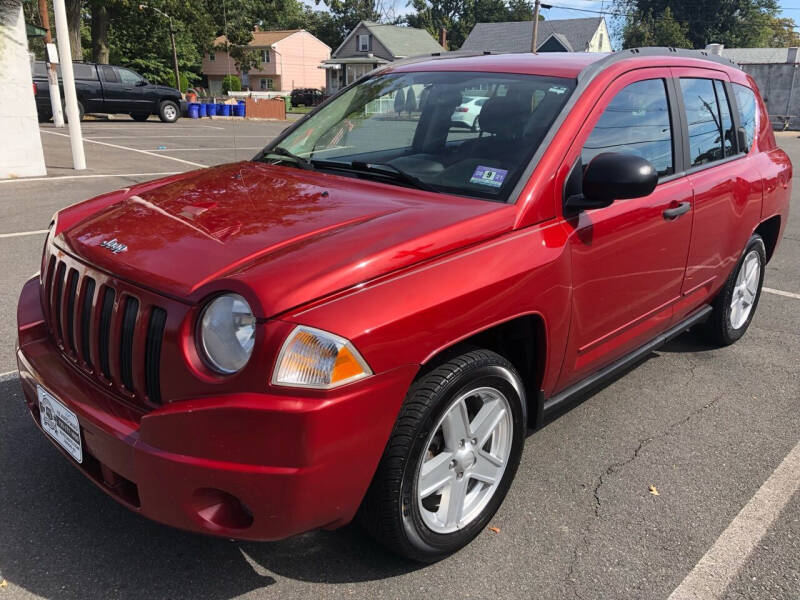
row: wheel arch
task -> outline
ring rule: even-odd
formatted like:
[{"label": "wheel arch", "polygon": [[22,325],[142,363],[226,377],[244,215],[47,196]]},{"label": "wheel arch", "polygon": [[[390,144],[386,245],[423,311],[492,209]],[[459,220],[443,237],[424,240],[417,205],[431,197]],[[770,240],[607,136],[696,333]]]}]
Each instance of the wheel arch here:
[{"label": "wheel arch", "polygon": [[766,259],[769,263],[777,246],[781,229],[781,215],[775,215],[759,223],[753,234],[759,234],[764,241],[766,253]]},{"label": "wheel arch", "polygon": [[427,373],[451,358],[477,348],[490,350],[504,357],[513,365],[520,375],[525,391],[529,424],[538,416],[538,406],[546,366],[547,348],[547,329],[544,317],[538,313],[530,313],[511,318],[473,333],[433,352],[421,364],[420,374]]}]

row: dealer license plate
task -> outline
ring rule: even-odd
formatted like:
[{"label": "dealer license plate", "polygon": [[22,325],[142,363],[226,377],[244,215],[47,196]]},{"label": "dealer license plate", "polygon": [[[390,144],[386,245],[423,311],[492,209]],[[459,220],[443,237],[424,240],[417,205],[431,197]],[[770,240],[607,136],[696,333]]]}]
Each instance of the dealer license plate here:
[{"label": "dealer license plate", "polygon": [[80,426],[76,414],[43,388],[37,384],[37,393],[40,412],[40,417],[42,428],[79,463],[82,463],[82,448]]}]

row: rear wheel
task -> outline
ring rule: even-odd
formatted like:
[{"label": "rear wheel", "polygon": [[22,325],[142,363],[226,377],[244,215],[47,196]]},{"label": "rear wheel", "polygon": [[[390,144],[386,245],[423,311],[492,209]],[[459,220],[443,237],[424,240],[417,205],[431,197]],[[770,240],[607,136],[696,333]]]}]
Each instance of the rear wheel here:
[{"label": "rear wheel", "polygon": [[723,346],[732,344],[743,336],[752,321],[762,290],[766,257],[765,248],[762,238],[758,235],[752,235],[741,258],[714,302],[714,311],[705,325],[705,332],[710,341]]},{"label": "rear wheel", "polygon": [[149,113],[131,113],[130,117],[131,116],[133,120],[138,122],[142,122],[146,121],[149,117]]},{"label": "rear wheel", "polygon": [[180,118],[180,110],[177,104],[169,99],[161,102],[159,109],[159,117],[162,122],[169,123],[174,123]]},{"label": "rear wheel", "polygon": [[[79,121],[83,121],[85,112],[82,102],[78,101],[77,104],[79,116]],[[63,106],[63,114],[65,122],[69,121],[67,113],[66,106]]]},{"label": "rear wheel", "polygon": [[525,431],[524,397],[520,379],[512,365],[502,357],[488,350],[475,350],[454,358],[421,377],[412,385],[376,473],[359,512],[359,520],[376,539],[394,552],[421,562],[433,562],[451,554],[471,541],[484,529],[501,504],[513,480],[521,455]]}]

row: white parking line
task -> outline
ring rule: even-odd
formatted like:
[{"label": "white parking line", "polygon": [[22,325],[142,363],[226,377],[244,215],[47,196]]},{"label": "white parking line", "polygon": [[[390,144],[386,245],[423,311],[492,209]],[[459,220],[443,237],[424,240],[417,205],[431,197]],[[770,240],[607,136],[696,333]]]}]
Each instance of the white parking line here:
[{"label": "white parking line", "polygon": [[8,233],[4,233],[0,234],[0,239],[5,238],[20,237],[24,236],[46,234],[49,230],[33,230],[35,231],[18,232]]},{"label": "white parking line", "polygon": [[134,177],[145,177],[166,176],[181,173],[179,170],[174,172],[131,173],[119,174],[97,174],[77,175],[42,177],[21,178],[4,180],[0,180],[0,184],[21,183],[43,181],[54,181],[73,180],[93,178],[111,178]]},{"label": "white parking line", "polygon": [[789,292],[784,291],[766,287],[764,287],[761,289],[765,292],[781,296],[797,299],[800,299],[800,294]]},{"label": "white parking line", "polygon": [[[92,139],[84,138],[84,142],[106,146],[118,149],[126,150],[160,158],[179,162],[202,168],[208,168],[208,165],[206,165],[166,155],[161,155],[151,152],[104,142],[97,141]],[[64,137],[70,137],[66,134],[58,133],[45,130],[42,130],[43,133]]]},{"label": "white parking line", "polygon": [[800,486],[800,443],[798,443],[785,458],[678,587],[673,591],[668,600],[716,600],[722,597],[727,587],[747,560],[750,554]]},{"label": "white parking line", "polygon": [[2,373],[0,373],[0,380],[13,375],[17,375],[19,371],[15,370],[13,370],[8,372]]}]

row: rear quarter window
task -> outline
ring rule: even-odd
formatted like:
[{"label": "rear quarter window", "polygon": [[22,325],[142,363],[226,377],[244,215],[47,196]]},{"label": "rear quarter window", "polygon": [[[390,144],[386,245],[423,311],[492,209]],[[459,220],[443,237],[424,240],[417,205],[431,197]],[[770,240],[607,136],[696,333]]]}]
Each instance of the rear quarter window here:
[{"label": "rear quarter window", "polygon": [[757,127],[757,111],[755,94],[751,89],[743,85],[734,83],[733,88],[738,113],[741,126],[744,130],[746,147],[740,150],[747,153],[752,147]]}]

